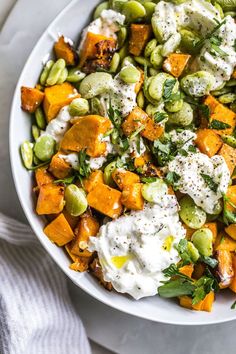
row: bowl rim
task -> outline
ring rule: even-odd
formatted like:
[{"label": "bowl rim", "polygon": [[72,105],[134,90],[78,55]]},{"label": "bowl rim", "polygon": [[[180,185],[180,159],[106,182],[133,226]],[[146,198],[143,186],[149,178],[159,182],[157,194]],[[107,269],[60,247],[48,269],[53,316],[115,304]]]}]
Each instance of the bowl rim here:
[{"label": "bowl rim", "polygon": [[30,60],[37,50],[38,46],[43,42],[45,36],[50,30],[72,6],[82,0],[71,0],[69,4],[65,6],[49,24],[38,39],[30,53],[22,69],[15,88],[11,105],[9,125],[9,147],[11,171],[18,198],[21,206],[29,224],[37,238],[43,247],[59,267],[75,285],[79,287],[88,294],[104,304],[122,312],[136,317],[155,322],[160,323],[174,325],[192,326],[199,325],[207,325],[223,323],[232,321],[236,319],[236,311],[234,318],[230,317],[226,317],[223,319],[215,319],[201,320],[194,320],[192,323],[191,319],[187,320],[169,320],[160,318],[156,318],[155,313],[154,315],[138,313],[134,313],[133,309],[125,308],[122,305],[112,301],[112,296],[108,299],[104,299],[99,296],[99,294],[93,294],[91,290],[87,288],[84,284],[80,284],[80,282],[75,282],[69,268],[67,269],[62,265],[56,255],[51,251],[47,245],[39,235],[38,228],[35,224],[32,215],[33,210],[30,211],[22,195],[21,190],[20,183],[17,177],[17,170],[14,166],[15,153],[13,139],[14,141],[14,126],[13,124],[16,104],[22,79],[27,71]]}]

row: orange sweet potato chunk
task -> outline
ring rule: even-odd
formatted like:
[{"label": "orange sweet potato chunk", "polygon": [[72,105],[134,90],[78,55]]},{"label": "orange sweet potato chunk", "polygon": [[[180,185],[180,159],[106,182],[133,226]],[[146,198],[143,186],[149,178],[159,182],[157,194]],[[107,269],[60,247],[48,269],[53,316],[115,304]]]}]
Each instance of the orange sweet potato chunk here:
[{"label": "orange sweet potato chunk", "polygon": [[194,310],[199,311],[203,311],[210,312],[212,311],[212,307],[214,300],[214,292],[212,291],[208,293],[203,300],[193,306],[191,297],[187,296],[183,296],[179,297],[180,305],[183,307]]},{"label": "orange sweet potato chunk", "polygon": [[121,192],[108,186],[104,184],[99,183],[96,187],[89,192],[87,196],[88,205],[101,213],[110,217],[111,218],[116,218],[121,215],[122,211],[121,196]]},{"label": "orange sweet potato chunk", "polygon": [[140,133],[143,137],[151,141],[153,141],[161,137],[161,136],[164,132],[164,128],[161,124],[155,123],[153,119],[149,117],[147,120],[144,130]]},{"label": "orange sweet potato chunk", "polygon": [[36,209],[37,214],[41,215],[46,214],[55,214],[59,213],[63,210],[64,204],[64,187],[51,184],[41,185],[39,192]]},{"label": "orange sweet potato chunk", "polygon": [[123,189],[121,197],[121,202],[127,209],[136,210],[142,210],[144,206],[144,199],[141,192],[142,184],[140,183],[134,183],[132,184],[127,186]]},{"label": "orange sweet potato chunk", "polygon": [[233,172],[236,165],[236,149],[224,143],[223,144],[218,154],[222,156],[224,159],[226,163],[231,175],[232,175]]},{"label": "orange sweet potato chunk", "polygon": [[236,240],[236,224],[231,224],[225,228],[225,232],[233,239]]},{"label": "orange sweet potato chunk", "polygon": [[200,151],[210,157],[214,156],[218,152],[221,147],[223,143],[219,135],[214,132],[213,130],[209,129],[200,129],[196,132],[197,136],[195,142]]},{"label": "orange sweet potato chunk", "polygon": [[129,51],[132,55],[136,56],[140,56],[150,38],[152,34],[152,29],[151,25],[143,24],[131,24],[130,30]]},{"label": "orange sweet potato chunk", "polygon": [[77,91],[70,83],[66,82],[62,83],[64,84],[55,85],[50,87],[46,87],[45,90],[45,98],[43,104],[45,114],[48,122],[55,118],[61,109],[63,107],[71,103],[71,101],[81,96],[79,95]]},{"label": "orange sweet potato chunk", "polygon": [[47,171],[47,168],[43,167],[36,169],[35,173],[35,177],[37,185],[40,188],[42,185],[51,184],[54,180],[53,176]]},{"label": "orange sweet potato chunk", "polygon": [[44,93],[39,90],[35,88],[26,87],[22,86],[21,89],[21,108],[25,111],[30,113],[34,113],[38,107],[39,107],[42,102],[44,98]]},{"label": "orange sweet potato chunk", "polygon": [[61,213],[49,224],[44,228],[44,232],[52,242],[56,243],[58,246],[62,246],[68,243],[74,238],[74,234],[70,226],[63,213]]},{"label": "orange sweet potato chunk", "polygon": [[177,53],[172,53],[166,58],[163,64],[163,69],[167,72],[171,74],[175,77],[177,78],[180,77],[184,70],[191,56],[187,54]]},{"label": "orange sweet potato chunk", "polygon": [[85,149],[87,154],[92,157],[98,157],[102,155],[106,152],[106,142],[101,141],[100,137],[108,131],[111,127],[111,121],[107,118],[102,117],[98,115],[89,115],[83,117],[68,130],[65,134],[61,142],[61,148],[65,150],[77,151],[78,152]]},{"label": "orange sweet potato chunk", "polygon": [[91,236],[96,236],[99,230],[99,224],[98,222],[94,217],[87,213],[86,213],[81,216],[81,217],[77,226],[74,232],[75,232],[75,237],[71,245],[71,253],[76,255],[79,256],[85,257],[89,257],[93,254],[87,250],[89,238]]},{"label": "orange sweet potato chunk", "polygon": [[188,264],[190,265],[186,265],[180,268],[179,269],[180,273],[181,273],[191,278],[194,268],[194,265],[192,264]]},{"label": "orange sweet potato chunk", "polygon": [[67,65],[71,66],[76,65],[77,60],[78,56],[77,54],[71,45],[67,42],[65,40],[64,36],[60,36],[60,37],[56,43],[54,45],[54,49],[57,59],[61,59],[60,58],[64,59]]},{"label": "orange sweet potato chunk", "polygon": [[106,282],[104,279],[102,269],[100,264],[98,258],[95,258],[90,265],[90,270],[92,275],[95,276],[104,287],[106,289],[110,291],[113,289],[112,284],[110,282]]},{"label": "orange sweet potato chunk", "polygon": [[217,101],[213,96],[210,95],[205,99],[204,104],[208,106],[210,110],[210,124],[213,120],[217,120],[223,123],[227,123],[230,127],[222,130],[214,129],[215,132],[219,135],[228,134],[228,135],[232,134],[233,131],[236,125],[236,114],[231,110],[222,104]]},{"label": "orange sweet potato chunk", "polygon": [[139,183],[140,181],[140,177],[136,174],[132,172],[128,171],[124,169],[115,169],[112,173],[112,177],[115,182],[120,189],[122,190],[126,187],[131,185],[134,183]]},{"label": "orange sweet potato chunk", "polygon": [[58,152],[58,153],[54,155],[50,163],[49,170],[53,175],[54,176],[59,179],[63,179],[67,177],[71,173],[72,169],[71,167],[64,159],[60,158],[60,152]]},{"label": "orange sweet potato chunk", "polygon": [[146,124],[148,117],[148,116],[145,111],[138,107],[135,107],[128,116],[127,116],[122,125],[122,129],[125,135],[128,136],[129,136],[141,126]]},{"label": "orange sweet potato chunk", "polygon": [[236,292],[236,255],[234,252],[232,255],[232,262],[234,274],[233,278],[229,287],[235,294]]},{"label": "orange sweet potato chunk", "polygon": [[94,187],[95,188],[98,183],[104,183],[104,179],[103,172],[100,170],[94,170],[96,171],[92,171],[88,178],[87,178],[83,180],[83,186],[85,190],[87,193],[91,191]]},{"label": "orange sweet potato chunk", "polygon": [[232,281],[234,276],[234,272],[231,252],[227,250],[218,250],[216,253],[216,258],[218,261],[217,271],[216,272],[220,282],[219,284],[220,288],[228,288]]}]

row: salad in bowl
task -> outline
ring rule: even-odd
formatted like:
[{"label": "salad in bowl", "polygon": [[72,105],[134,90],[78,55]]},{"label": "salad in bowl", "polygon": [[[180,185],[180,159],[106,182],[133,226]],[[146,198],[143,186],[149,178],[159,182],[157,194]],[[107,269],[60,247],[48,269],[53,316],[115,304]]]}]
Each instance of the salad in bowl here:
[{"label": "salad in bowl", "polygon": [[51,57],[44,59],[42,72],[34,87],[21,86],[21,108],[32,115],[32,141],[24,141],[20,147],[23,164],[34,176],[35,212],[45,218],[44,236],[64,249],[71,261],[70,269],[80,272],[89,271],[107,289],[127,294],[135,299],[158,295],[164,298],[178,298],[180,305],[192,310],[211,311],[216,293],[226,288],[236,293],[236,131],[236,6],[234,0],[212,3],[202,0],[144,1],[112,0],[100,3],[94,11],[92,20],[82,32],[78,43],[74,43],[63,34],[58,34]]}]

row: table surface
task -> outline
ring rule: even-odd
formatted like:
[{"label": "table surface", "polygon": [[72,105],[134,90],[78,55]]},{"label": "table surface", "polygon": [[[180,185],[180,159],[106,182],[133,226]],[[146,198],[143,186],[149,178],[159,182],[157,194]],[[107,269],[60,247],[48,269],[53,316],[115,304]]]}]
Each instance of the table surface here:
[{"label": "table surface", "polygon": [[[110,308],[100,303],[91,297],[87,295],[68,280],[69,289],[76,310],[81,317],[84,323],[88,334],[91,339],[118,353],[125,354],[163,354],[180,354],[184,353],[193,354],[197,354],[200,352],[203,354],[217,354],[229,352],[235,352],[235,335],[236,321],[220,325],[186,327],[182,326],[164,325],[130,316]],[[10,103],[5,100],[7,90],[8,95],[12,96],[15,83],[15,75],[18,75],[23,63],[19,60],[17,61],[11,57],[8,58],[11,64],[11,71],[9,71],[9,64],[6,68],[0,58],[1,75],[0,86],[0,101],[4,107],[0,120],[0,142],[1,146],[0,151],[0,192],[0,211],[21,221],[26,221],[25,217],[19,204],[12,179],[9,160],[7,130],[8,132],[8,114],[10,107]],[[1,44],[3,42],[4,55],[7,56],[9,47],[11,42],[5,33],[10,33],[15,31],[14,21],[19,21],[19,16],[14,19],[14,15],[0,33]],[[50,2],[47,9],[48,21],[56,15],[69,1],[67,0],[56,0]],[[23,16],[29,17],[32,10],[36,3],[25,0],[18,0],[16,4],[21,3],[21,11],[22,15],[20,19],[23,29],[25,30]],[[16,0],[4,0],[0,2],[0,29],[3,24],[8,13]],[[111,352],[93,344],[93,353],[100,354],[107,354]],[[25,34],[25,38],[30,40],[29,28]],[[23,11],[27,4],[27,13]],[[41,34],[43,27],[37,35]],[[17,43],[11,43],[17,47]],[[33,42],[27,49],[33,46]]]}]

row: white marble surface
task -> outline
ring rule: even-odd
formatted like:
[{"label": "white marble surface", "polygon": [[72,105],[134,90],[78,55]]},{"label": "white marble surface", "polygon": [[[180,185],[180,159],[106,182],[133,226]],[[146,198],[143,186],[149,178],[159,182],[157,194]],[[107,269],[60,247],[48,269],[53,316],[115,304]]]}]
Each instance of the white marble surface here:
[{"label": "white marble surface", "polygon": [[[70,292],[75,306],[80,303],[80,313],[90,338],[113,351],[122,354],[198,354],[208,354],[235,353],[236,341],[235,337],[236,321],[220,325],[192,327],[176,326],[158,324],[133,317],[114,310],[98,302],[83,292],[68,281]],[[20,220],[25,220],[16,195],[11,176],[8,152],[8,124],[10,104],[16,81],[21,69],[28,54],[39,36],[53,17],[70,1],[66,0],[43,0],[39,1],[33,0],[18,0],[14,8],[0,33],[0,121],[0,210]],[[4,20],[15,0],[0,0],[0,27]],[[109,353],[103,348],[94,347],[94,354],[104,354]],[[12,56],[12,47],[16,53]]]}]

